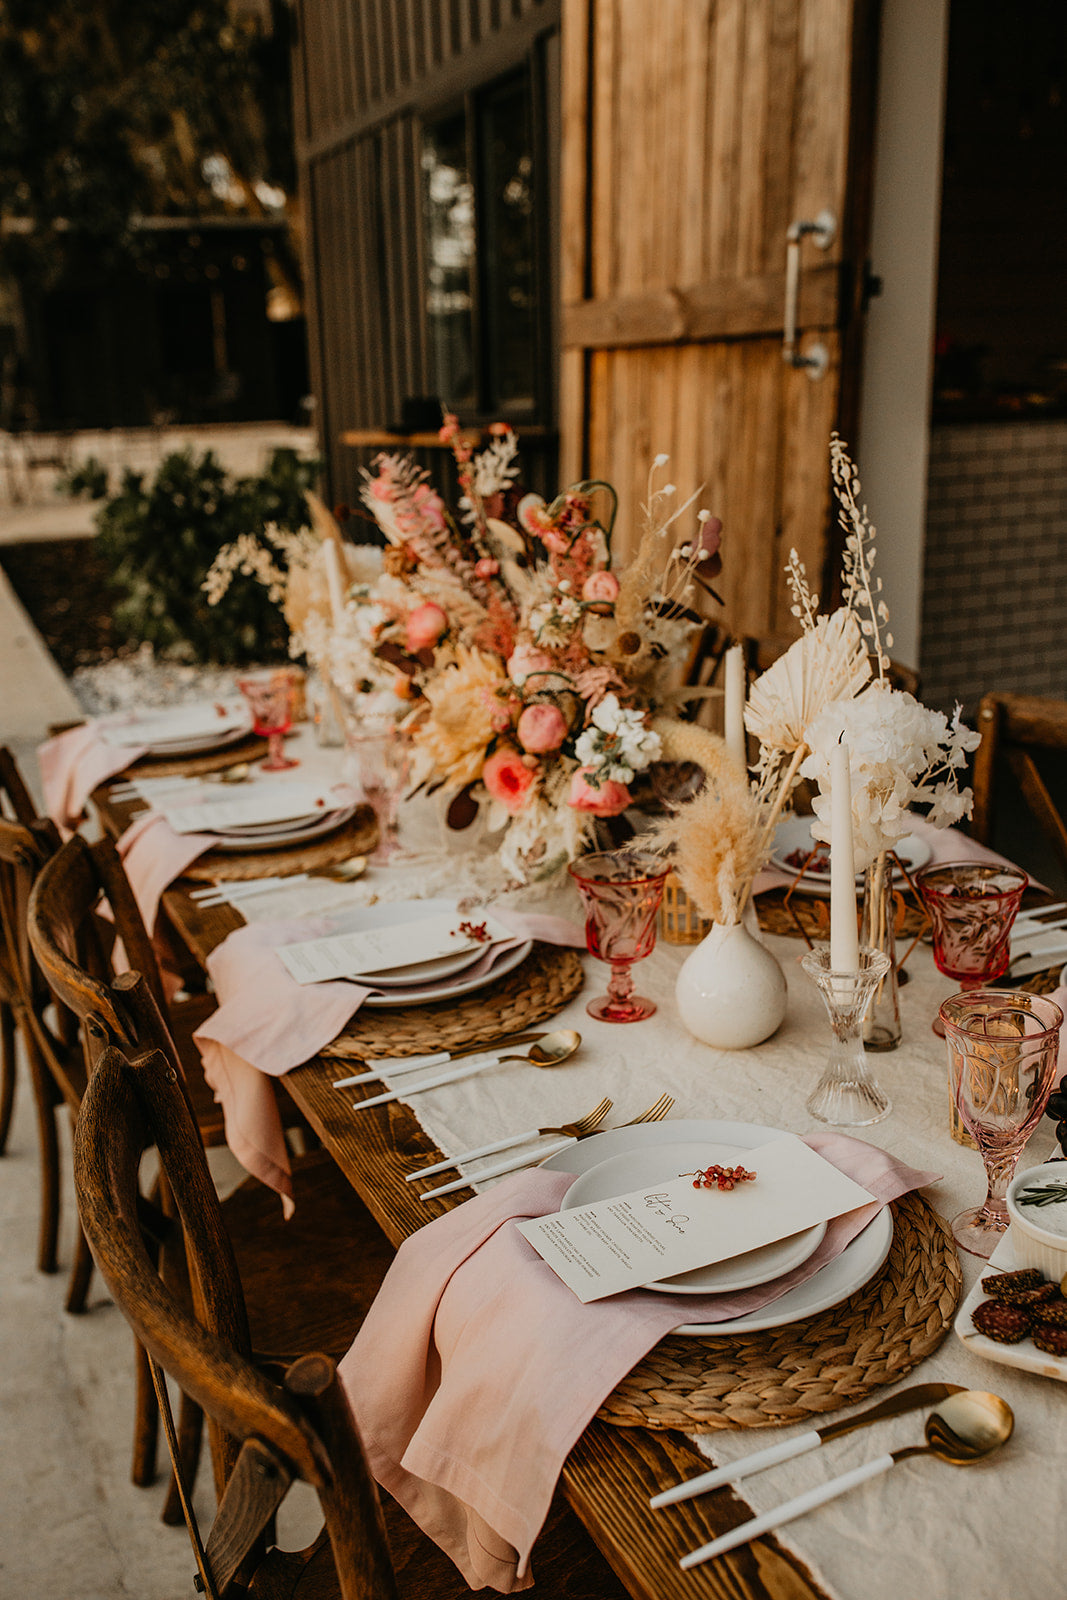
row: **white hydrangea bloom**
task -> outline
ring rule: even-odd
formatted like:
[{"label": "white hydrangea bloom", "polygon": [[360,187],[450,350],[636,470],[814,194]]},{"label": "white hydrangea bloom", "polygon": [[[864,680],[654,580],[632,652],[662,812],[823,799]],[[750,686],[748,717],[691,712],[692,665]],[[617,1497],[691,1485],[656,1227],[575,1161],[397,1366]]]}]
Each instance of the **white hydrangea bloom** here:
[{"label": "white hydrangea bloom", "polygon": [[591,724],[580,736],[575,747],[575,755],[581,765],[595,768],[597,778],[629,784],[637,771],[642,771],[661,755],[661,737],[649,726],[644,712],[622,707],[616,694],[608,693],[597,705],[592,714]]}]

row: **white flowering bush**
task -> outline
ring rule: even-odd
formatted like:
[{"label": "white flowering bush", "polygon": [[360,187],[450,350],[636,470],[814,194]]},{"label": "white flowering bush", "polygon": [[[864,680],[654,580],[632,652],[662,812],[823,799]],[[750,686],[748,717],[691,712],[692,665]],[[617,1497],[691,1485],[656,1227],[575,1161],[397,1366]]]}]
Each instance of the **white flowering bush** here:
[{"label": "white flowering bush", "polygon": [[853,699],[839,700],[825,706],[806,731],[809,752],[800,769],[802,776],[813,779],[822,791],[814,800],[813,837],[830,841],[830,752],[842,737],[849,746],[856,869],[860,870],[910,831],[909,807],[929,806],[928,820],[936,826],[951,826],[970,814],[972,799],[970,788],[959,788],[960,773],[966,768],[968,754],[977,747],[981,736],[961,723],[959,706],[952,717],[925,707],[909,694],[876,680]]}]

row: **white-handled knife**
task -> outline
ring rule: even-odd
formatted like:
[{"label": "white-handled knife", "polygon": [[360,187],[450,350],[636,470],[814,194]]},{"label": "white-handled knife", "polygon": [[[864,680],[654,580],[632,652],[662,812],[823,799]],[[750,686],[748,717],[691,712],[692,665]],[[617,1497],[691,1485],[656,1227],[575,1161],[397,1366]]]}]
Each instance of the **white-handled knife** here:
[{"label": "white-handled knife", "polygon": [[474,1175],[457,1179],[419,1195],[419,1199],[424,1201],[446,1195],[479,1182],[518,1170],[525,1166],[536,1164],[576,1143],[575,1139],[569,1138],[493,1165]]},{"label": "white-handled knife", "polygon": [[437,1075],[419,1083],[392,1090],[365,1100],[353,1102],[354,1109],[359,1110],[369,1108],[394,1101],[422,1091],[460,1081],[490,1066],[496,1065],[499,1057],[499,1052],[476,1058],[457,1071]]}]

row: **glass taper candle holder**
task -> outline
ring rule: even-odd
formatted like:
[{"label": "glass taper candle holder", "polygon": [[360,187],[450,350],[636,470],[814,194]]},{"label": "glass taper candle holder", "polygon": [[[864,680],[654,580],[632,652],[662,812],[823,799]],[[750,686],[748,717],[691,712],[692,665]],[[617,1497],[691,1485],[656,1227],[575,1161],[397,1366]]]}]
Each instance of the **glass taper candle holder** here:
[{"label": "glass taper candle holder", "polygon": [[804,956],[801,964],[820,990],[831,1023],[832,1041],[826,1067],[816,1087],[806,1103],[808,1112],[820,1122],[840,1126],[865,1126],[881,1121],[890,1111],[892,1103],[873,1077],[863,1041],[863,1022],[876,988],[890,967],[890,959],[884,952],[861,946],[857,971],[835,971],[831,966],[828,946],[817,947]]}]

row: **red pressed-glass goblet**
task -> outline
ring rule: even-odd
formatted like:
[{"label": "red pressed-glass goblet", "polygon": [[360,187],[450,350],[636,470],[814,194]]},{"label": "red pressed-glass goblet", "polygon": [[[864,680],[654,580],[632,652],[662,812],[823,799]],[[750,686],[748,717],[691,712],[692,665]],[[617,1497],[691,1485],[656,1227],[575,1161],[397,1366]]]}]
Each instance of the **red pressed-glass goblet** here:
[{"label": "red pressed-glass goblet", "polygon": [[[930,917],[933,937],[933,954],[937,968],[967,992],[995,982],[1007,968],[1010,956],[1010,932],[1028,882],[1028,875],[1016,868],[993,863],[951,862],[927,867],[914,877],[916,886]],[[939,1017],[934,1024],[934,1031],[943,1036],[943,1023]]]},{"label": "red pressed-glass goblet", "polygon": [[588,1003],[587,1013],[600,1020],[622,1024],[642,1020],[655,1013],[656,1003],[633,993],[632,963],[649,955],[655,944],[657,915],[669,869],[657,855],[633,851],[616,851],[585,855],[568,868],[581,894],[586,914],[586,941],[590,953],[612,965],[607,994]]},{"label": "red pressed-glass goblet", "polygon": [[238,688],[248,701],[252,714],[254,733],[268,738],[268,755],[261,764],[262,771],[280,771],[295,767],[300,762],[284,755],[284,735],[291,728],[295,685],[293,674],[286,666],[243,675],[237,679]]}]

